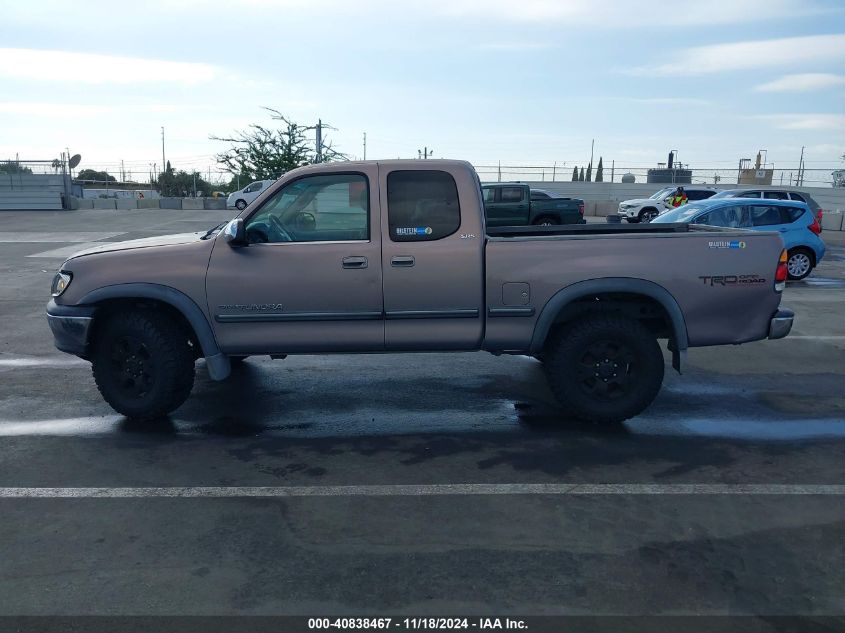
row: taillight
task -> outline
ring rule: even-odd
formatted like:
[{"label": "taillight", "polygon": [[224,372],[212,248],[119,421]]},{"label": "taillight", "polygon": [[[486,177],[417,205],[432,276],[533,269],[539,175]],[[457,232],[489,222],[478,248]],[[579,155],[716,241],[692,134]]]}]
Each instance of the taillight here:
[{"label": "taillight", "polygon": [[776,292],[781,292],[785,289],[785,285],[788,275],[787,261],[788,261],[787,251],[783,249],[779,257],[775,275],[775,285],[774,287]]},{"label": "taillight", "polygon": [[[820,218],[814,216],[813,222],[809,225],[807,227],[810,231],[818,235],[821,233],[822,229],[820,222]],[[820,211],[819,214],[820,216]]]},{"label": "taillight", "polygon": [[584,203],[582,201],[579,205],[579,212],[582,217],[584,215],[585,207]]}]

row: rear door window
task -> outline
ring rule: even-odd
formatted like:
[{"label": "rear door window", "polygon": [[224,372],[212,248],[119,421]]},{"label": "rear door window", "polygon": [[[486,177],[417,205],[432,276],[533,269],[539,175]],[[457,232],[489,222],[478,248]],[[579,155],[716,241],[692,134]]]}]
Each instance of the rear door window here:
[{"label": "rear door window", "polygon": [[444,238],[456,232],[460,226],[461,220],[457,186],[453,177],[448,172],[433,170],[397,170],[388,174],[387,181],[388,222],[391,241],[398,242],[432,241]]},{"label": "rear door window", "polygon": [[750,209],[750,213],[752,226],[771,226],[785,223],[781,213],[781,207],[762,205],[753,205]]},{"label": "rear door window", "polygon": [[482,189],[483,193],[483,200],[485,204],[487,204],[495,202],[496,192],[496,188],[492,187],[486,187]]},{"label": "rear door window", "polygon": [[782,210],[786,217],[785,221],[789,223],[794,222],[800,218],[804,214],[805,210],[801,208],[795,207],[783,207]]}]

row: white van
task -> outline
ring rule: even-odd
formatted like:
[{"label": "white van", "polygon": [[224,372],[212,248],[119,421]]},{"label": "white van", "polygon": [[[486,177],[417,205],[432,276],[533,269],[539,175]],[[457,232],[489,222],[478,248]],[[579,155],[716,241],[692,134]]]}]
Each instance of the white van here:
[{"label": "white van", "polygon": [[227,199],[227,207],[234,207],[239,210],[242,210],[263,192],[275,180],[264,180],[251,183],[240,190],[229,195]]}]

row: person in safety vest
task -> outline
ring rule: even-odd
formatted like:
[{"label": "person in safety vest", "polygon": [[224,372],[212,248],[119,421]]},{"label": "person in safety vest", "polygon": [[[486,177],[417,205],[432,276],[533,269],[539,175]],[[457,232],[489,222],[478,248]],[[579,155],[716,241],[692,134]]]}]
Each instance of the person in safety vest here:
[{"label": "person in safety vest", "polygon": [[669,197],[668,201],[671,206],[675,208],[679,207],[688,202],[688,198],[684,191],[683,187],[679,186],[674,193]]}]

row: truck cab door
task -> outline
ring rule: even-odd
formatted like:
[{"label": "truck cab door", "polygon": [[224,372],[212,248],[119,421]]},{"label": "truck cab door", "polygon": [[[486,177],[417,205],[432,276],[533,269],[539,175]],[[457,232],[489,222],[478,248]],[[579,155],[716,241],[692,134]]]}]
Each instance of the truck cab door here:
[{"label": "truck cab door", "polygon": [[484,235],[482,219],[483,209],[478,181],[471,169],[451,163],[439,167],[437,161],[428,161],[431,165],[407,164],[399,166],[379,164],[379,178],[382,200],[387,203],[381,220],[386,349],[400,351],[479,350],[483,336],[484,311]]},{"label": "truck cab door", "polygon": [[285,179],[256,206],[242,213],[248,244],[235,246],[225,242],[221,233],[215,242],[209,262],[206,283],[209,312],[220,348],[228,354],[257,354],[309,352],[378,351],[384,350],[380,217],[377,165],[367,164],[344,169],[341,162],[334,171],[324,168],[301,171]]}]

